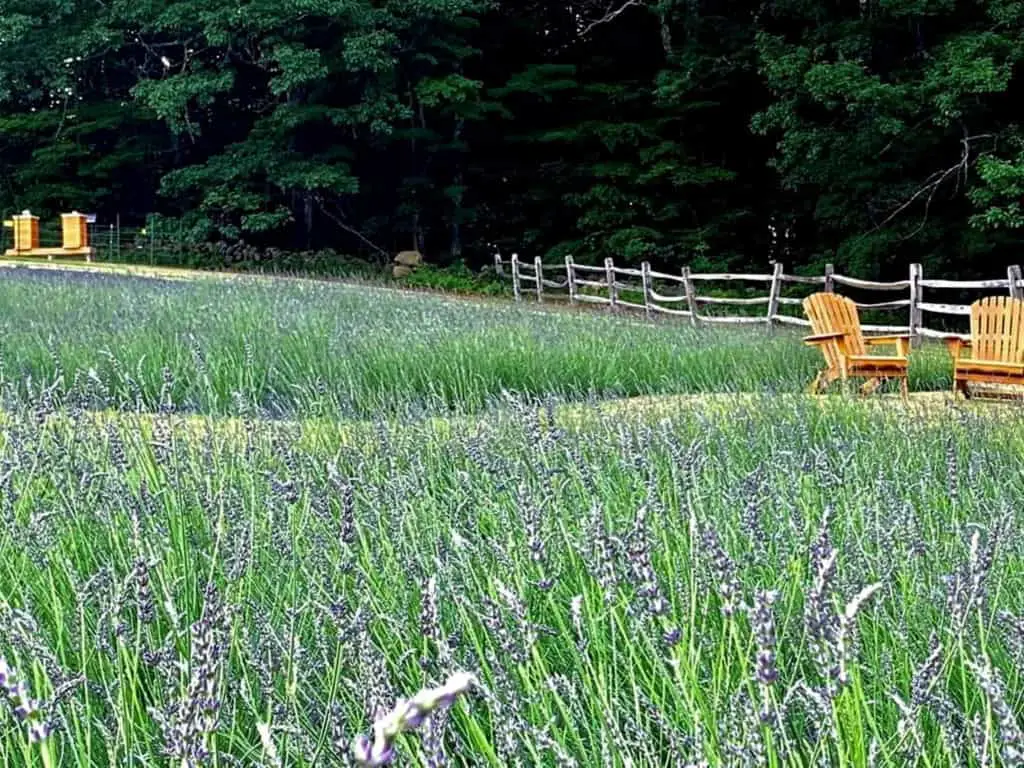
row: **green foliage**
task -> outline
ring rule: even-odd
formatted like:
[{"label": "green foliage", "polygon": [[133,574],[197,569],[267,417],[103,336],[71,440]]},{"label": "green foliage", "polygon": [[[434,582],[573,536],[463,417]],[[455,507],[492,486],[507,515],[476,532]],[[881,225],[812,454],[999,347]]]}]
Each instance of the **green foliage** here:
[{"label": "green foliage", "polygon": [[984,229],[1024,229],[1024,132],[1019,128],[1014,128],[1010,145],[1017,148],[1016,157],[1003,158],[990,156],[980,158],[977,169],[981,184],[970,190],[971,201],[983,211],[972,218],[972,224]]},{"label": "green foliage", "polygon": [[194,122],[190,115],[198,109],[202,111],[212,106],[219,96],[230,92],[233,84],[233,72],[211,72],[199,70],[188,73],[175,74],[159,80],[144,80],[132,89],[133,95],[143,104],[149,107],[177,133],[187,133],[195,139],[201,129],[201,124]]},{"label": "green foliage", "polygon": [[[975,238],[968,226],[1009,225],[1013,220],[1012,204],[1005,210],[997,202],[1012,191],[995,151],[1017,136],[1013,92],[1019,89],[1024,46],[1019,3],[984,2],[971,5],[895,1],[836,9],[781,3],[756,37],[761,71],[776,98],[751,121],[755,130],[777,138],[779,150],[772,160],[785,186],[805,201],[792,217],[808,234],[803,243],[833,248],[840,266],[867,274],[902,270],[906,261],[929,259],[934,267],[964,272],[999,245],[999,238]],[[969,203],[989,208],[973,215]]]},{"label": "green foliage", "polygon": [[423,288],[448,292],[482,295],[508,295],[510,290],[508,280],[499,278],[490,271],[478,272],[469,269],[464,261],[460,260],[445,267],[426,265],[419,267],[411,274],[398,280],[401,286]]},{"label": "green foliage", "polygon": [[631,4],[599,24],[607,5],[487,0],[243,0],[87,3],[83,0],[6,0],[0,20],[0,209],[30,208],[48,218],[73,207],[137,225],[153,212],[184,220],[197,236],[303,251],[337,247],[383,265],[399,250],[416,247],[434,264],[487,264],[495,248],[595,263],[608,256],[663,268],[760,269],[772,257],[796,268],[828,261],[863,276],[903,275],[910,260],[950,276],[998,272],[1018,258],[1012,232],[1022,226],[1020,179],[1024,8],[1018,0],[869,0],[840,6],[783,0],[756,10],[737,0],[694,3],[672,0]]}]

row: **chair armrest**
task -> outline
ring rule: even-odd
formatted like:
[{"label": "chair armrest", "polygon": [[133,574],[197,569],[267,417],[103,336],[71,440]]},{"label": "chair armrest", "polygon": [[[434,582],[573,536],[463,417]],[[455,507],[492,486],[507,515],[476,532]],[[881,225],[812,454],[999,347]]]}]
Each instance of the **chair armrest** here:
[{"label": "chair armrest", "polygon": [[820,334],[808,336],[803,339],[804,343],[810,345],[815,345],[824,343],[830,341],[840,339],[846,336],[848,334],[841,332],[834,332],[832,333]]},{"label": "chair armrest", "polygon": [[910,334],[899,334],[895,335],[888,335],[865,337],[864,339],[865,345],[869,347],[883,345],[895,345],[897,349],[897,354],[901,357],[907,357],[909,354],[909,346],[911,338]]},{"label": "chair armrest", "polygon": [[971,348],[971,340],[962,338],[955,336],[943,337],[943,340],[946,345],[947,349],[955,361],[959,359],[963,351]]},{"label": "chair armrest", "polygon": [[901,341],[910,341],[912,337],[908,334],[901,334],[897,335],[889,335],[864,337],[865,345],[884,344],[895,344]]}]

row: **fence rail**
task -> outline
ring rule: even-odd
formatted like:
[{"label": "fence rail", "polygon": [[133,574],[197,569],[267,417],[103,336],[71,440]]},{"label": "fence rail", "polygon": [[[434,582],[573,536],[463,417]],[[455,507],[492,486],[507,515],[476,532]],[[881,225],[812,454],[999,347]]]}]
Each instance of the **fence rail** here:
[{"label": "fence rail", "polygon": [[[864,325],[864,330],[885,333],[905,333],[916,339],[958,336],[966,339],[969,335],[925,327],[924,316],[964,317],[970,315],[970,305],[923,300],[923,290],[1000,291],[1024,299],[1024,282],[1020,265],[1009,266],[1006,279],[966,280],[924,279],[921,264],[910,264],[907,280],[873,281],[835,273],[832,264],[827,265],[822,276],[786,274],[782,264],[776,262],[772,273],[695,273],[685,267],[677,274],[654,271],[647,261],[638,268],[616,266],[611,258],[605,259],[603,266],[576,264],[570,255],[563,264],[543,264],[539,256],[531,261],[521,261],[515,253],[508,262],[495,254],[496,273],[505,277],[508,264],[516,302],[533,293],[539,303],[563,294],[552,291],[567,291],[568,302],[606,305],[613,311],[624,308],[642,311],[648,316],[661,314],[687,318],[693,324],[765,324],[809,327],[809,322],[804,317],[779,311],[783,307],[800,306],[802,298],[781,295],[787,285],[813,286],[832,293],[839,287],[876,292],[905,292],[907,298],[855,303],[859,310],[903,312],[907,324]],[[741,298],[698,294],[697,284],[738,281],[767,285],[767,295]],[[761,315],[714,315],[700,309],[707,306],[766,307]],[[643,303],[622,299],[623,291],[642,295]],[[654,281],[664,284],[660,291],[655,288]]]}]

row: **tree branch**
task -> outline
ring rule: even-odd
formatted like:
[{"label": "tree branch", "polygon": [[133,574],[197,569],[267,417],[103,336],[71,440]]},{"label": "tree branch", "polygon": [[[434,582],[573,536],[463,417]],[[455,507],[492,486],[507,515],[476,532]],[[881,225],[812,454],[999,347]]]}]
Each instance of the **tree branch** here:
[{"label": "tree branch", "polygon": [[[590,33],[595,27],[612,21],[624,12],[631,7],[641,7],[645,6],[645,0],[617,0],[606,7],[601,16],[586,24],[578,33],[579,37],[583,37]],[[582,14],[579,21],[583,21]]]},{"label": "tree branch", "polygon": [[905,201],[894,209],[880,222],[869,230],[865,235],[871,234],[881,229],[926,194],[925,203],[925,209],[922,222],[909,237],[917,234],[924,226],[927,220],[931,203],[940,187],[951,177],[956,177],[958,186],[966,177],[971,162],[972,144],[977,141],[988,138],[993,138],[993,134],[987,134],[967,135],[965,130],[965,134],[961,141],[961,155],[958,161],[949,167],[935,172]]},{"label": "tree branch", "polygon": [[329,211],[322,196],[318,194],[314,194],[314,198],[322,212],[343,230],[356,237],[384,257],[386,261],[391,261],[392,255],[373,242],[359,231],[353,227],[345,223],[340,217],[335,215]]}]

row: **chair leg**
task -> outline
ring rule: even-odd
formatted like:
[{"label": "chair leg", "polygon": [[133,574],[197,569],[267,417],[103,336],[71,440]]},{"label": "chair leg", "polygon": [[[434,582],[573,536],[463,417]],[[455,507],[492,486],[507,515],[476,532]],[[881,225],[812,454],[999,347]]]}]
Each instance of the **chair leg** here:
[{"label": "chair leg", "polygon": [[814,379],[808,387],[806,392],[811,395],[819,394],[822,387],[823,379],[825,374],[824,370],[818,372]]},{"label": "chair leg", "polygon": [[882,383],[882,379],[878,377],[873,377],[869,379],[861,386],[860,391],[862,396],[869,396],[878,390]]},{"label": "chair leg", "polygon": [[839,376],[833,369],[824,369],[819,372],[808,389],[809,394],[823,394],[829,387]]},{"label": "chair leg", "polygon": [[908,378],[904,376],[900,378],[900,390],[901,398],[906,402],[909,398],[909,393]]}]

